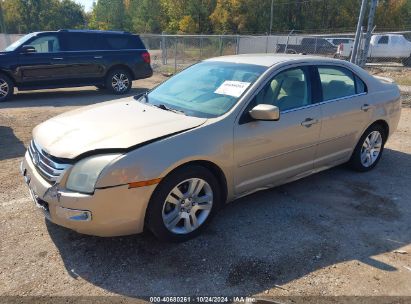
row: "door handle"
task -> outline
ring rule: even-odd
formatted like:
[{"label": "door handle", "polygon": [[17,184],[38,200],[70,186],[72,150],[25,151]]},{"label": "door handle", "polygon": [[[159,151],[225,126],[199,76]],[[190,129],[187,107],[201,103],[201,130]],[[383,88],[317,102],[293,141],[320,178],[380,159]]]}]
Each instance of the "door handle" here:
[{"label": "door handle", "polygon": [[52,60],[63,60],[63,58],[61,57],[56,57],[52,58]]},{"label": "door handle", "polygon": [[102,56],[94,56],[94,59],[102,59],[104,57]]},{"label": "door handle", "polygon": [[307,118],[302,122],[301,121],[301,125],[306,127],[308,128],[315,124],[316,124],[320,121],[317,120],[319,119]]},{"label": "door handle", "polygon": [[364,104],[363,106],[362,104],[361,110],[364,110],[362,111],[367,112],[370,108],[371,106],[368,104]]}]

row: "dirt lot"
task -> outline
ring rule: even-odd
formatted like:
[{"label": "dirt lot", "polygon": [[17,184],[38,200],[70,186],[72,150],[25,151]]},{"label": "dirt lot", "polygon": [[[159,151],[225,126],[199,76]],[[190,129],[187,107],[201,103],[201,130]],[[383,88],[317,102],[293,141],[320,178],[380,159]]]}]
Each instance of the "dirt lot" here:
[{"label": "dirt lot", "polygon": [[[111,99],[111,95],[88,88],[21,93],[12,101],[0,105],[0,264],[0,295],[122,295],[140,298],[156,295],[256,295],[264,296],[317,295],[411,295],[411,108],[404,108],[398,131],[389,140],[381,162],[374,171],[361,174],[352,172],[344,167],[335,168],[290,184],[254,194],[236,201],[223,209],[203,235],[184,244],[165,244],[157,242],[150,234],[115,238],[101,238],[81,235],[45,221],[29,198],[28,192],[18,172],[18,166],[31,137],[32,128],[49,117],[74,108]],[[159,75],[148,80],[135,82],[133,94],[162,80]]]}]

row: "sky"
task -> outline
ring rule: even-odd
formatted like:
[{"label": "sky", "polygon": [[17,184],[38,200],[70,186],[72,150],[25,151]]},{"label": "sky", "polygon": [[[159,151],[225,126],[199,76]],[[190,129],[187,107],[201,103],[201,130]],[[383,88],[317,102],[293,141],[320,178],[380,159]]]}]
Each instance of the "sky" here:
[{"label": "sky", "polygon": [[92,5],[95,0],[73,0],[76,2],[84,6],[85,7],[85,11],[87,12],[91,11]]}]

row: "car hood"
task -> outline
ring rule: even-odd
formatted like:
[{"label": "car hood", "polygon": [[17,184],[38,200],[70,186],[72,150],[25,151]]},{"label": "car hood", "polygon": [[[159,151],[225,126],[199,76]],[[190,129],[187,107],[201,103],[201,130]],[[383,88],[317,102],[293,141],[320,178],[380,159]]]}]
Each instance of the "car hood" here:
[{"label": "car hood", "polygon": [[208,119],[187,116],[158,108],[138,102],[132,97],[85,107],[59,115],[38,125],[33,131],[33,139],[45,152],[55,157],[73,159],[85,153],[93,152],[98,153],[99,150],[116,149],[128,149],[137,145],[142,144],[199,126]]}]

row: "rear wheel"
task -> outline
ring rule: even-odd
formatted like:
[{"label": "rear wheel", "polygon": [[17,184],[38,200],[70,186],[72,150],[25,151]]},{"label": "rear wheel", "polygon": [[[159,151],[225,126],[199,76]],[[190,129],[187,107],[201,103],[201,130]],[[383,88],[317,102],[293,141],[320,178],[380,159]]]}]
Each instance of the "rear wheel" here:
[{"label": "rear wheel", "polygon": [[368,171],[374,168],[380,160],[384,147],[387,137],[386,130],[382,126],[378,124],[374,124],[367,129],[362,136],[359,141],[350,159],[349,164],[353,169],[357,171],[364,172]]},{"label": "rear wheel", "polygon": [[130,74],[127,70],[122,68],[118,68],[111,71],[107,74],[105,87],[109,89],[112,93],[120,95],[120,94],[124,94],[129,92],[131,88],[132,84],[132,78]]},{"label": "rear wheel", "polygon": [[221,192],[217,180],[211,172],[205,168],[200,166],[191,166],[179,169],[163,179],[151,197],[147,211],[146,219],[148,227],[157,238],[167,241],[185,241],[197,235],[203,230],[214,215],[218,208],[221,202]]},{"label": "rear wheel", "polygon": [[0,73],[0,102],[6,101],[8,99],[13,95],[14,89],[14,85],[12,81],[7,75],[3,74]]}]

